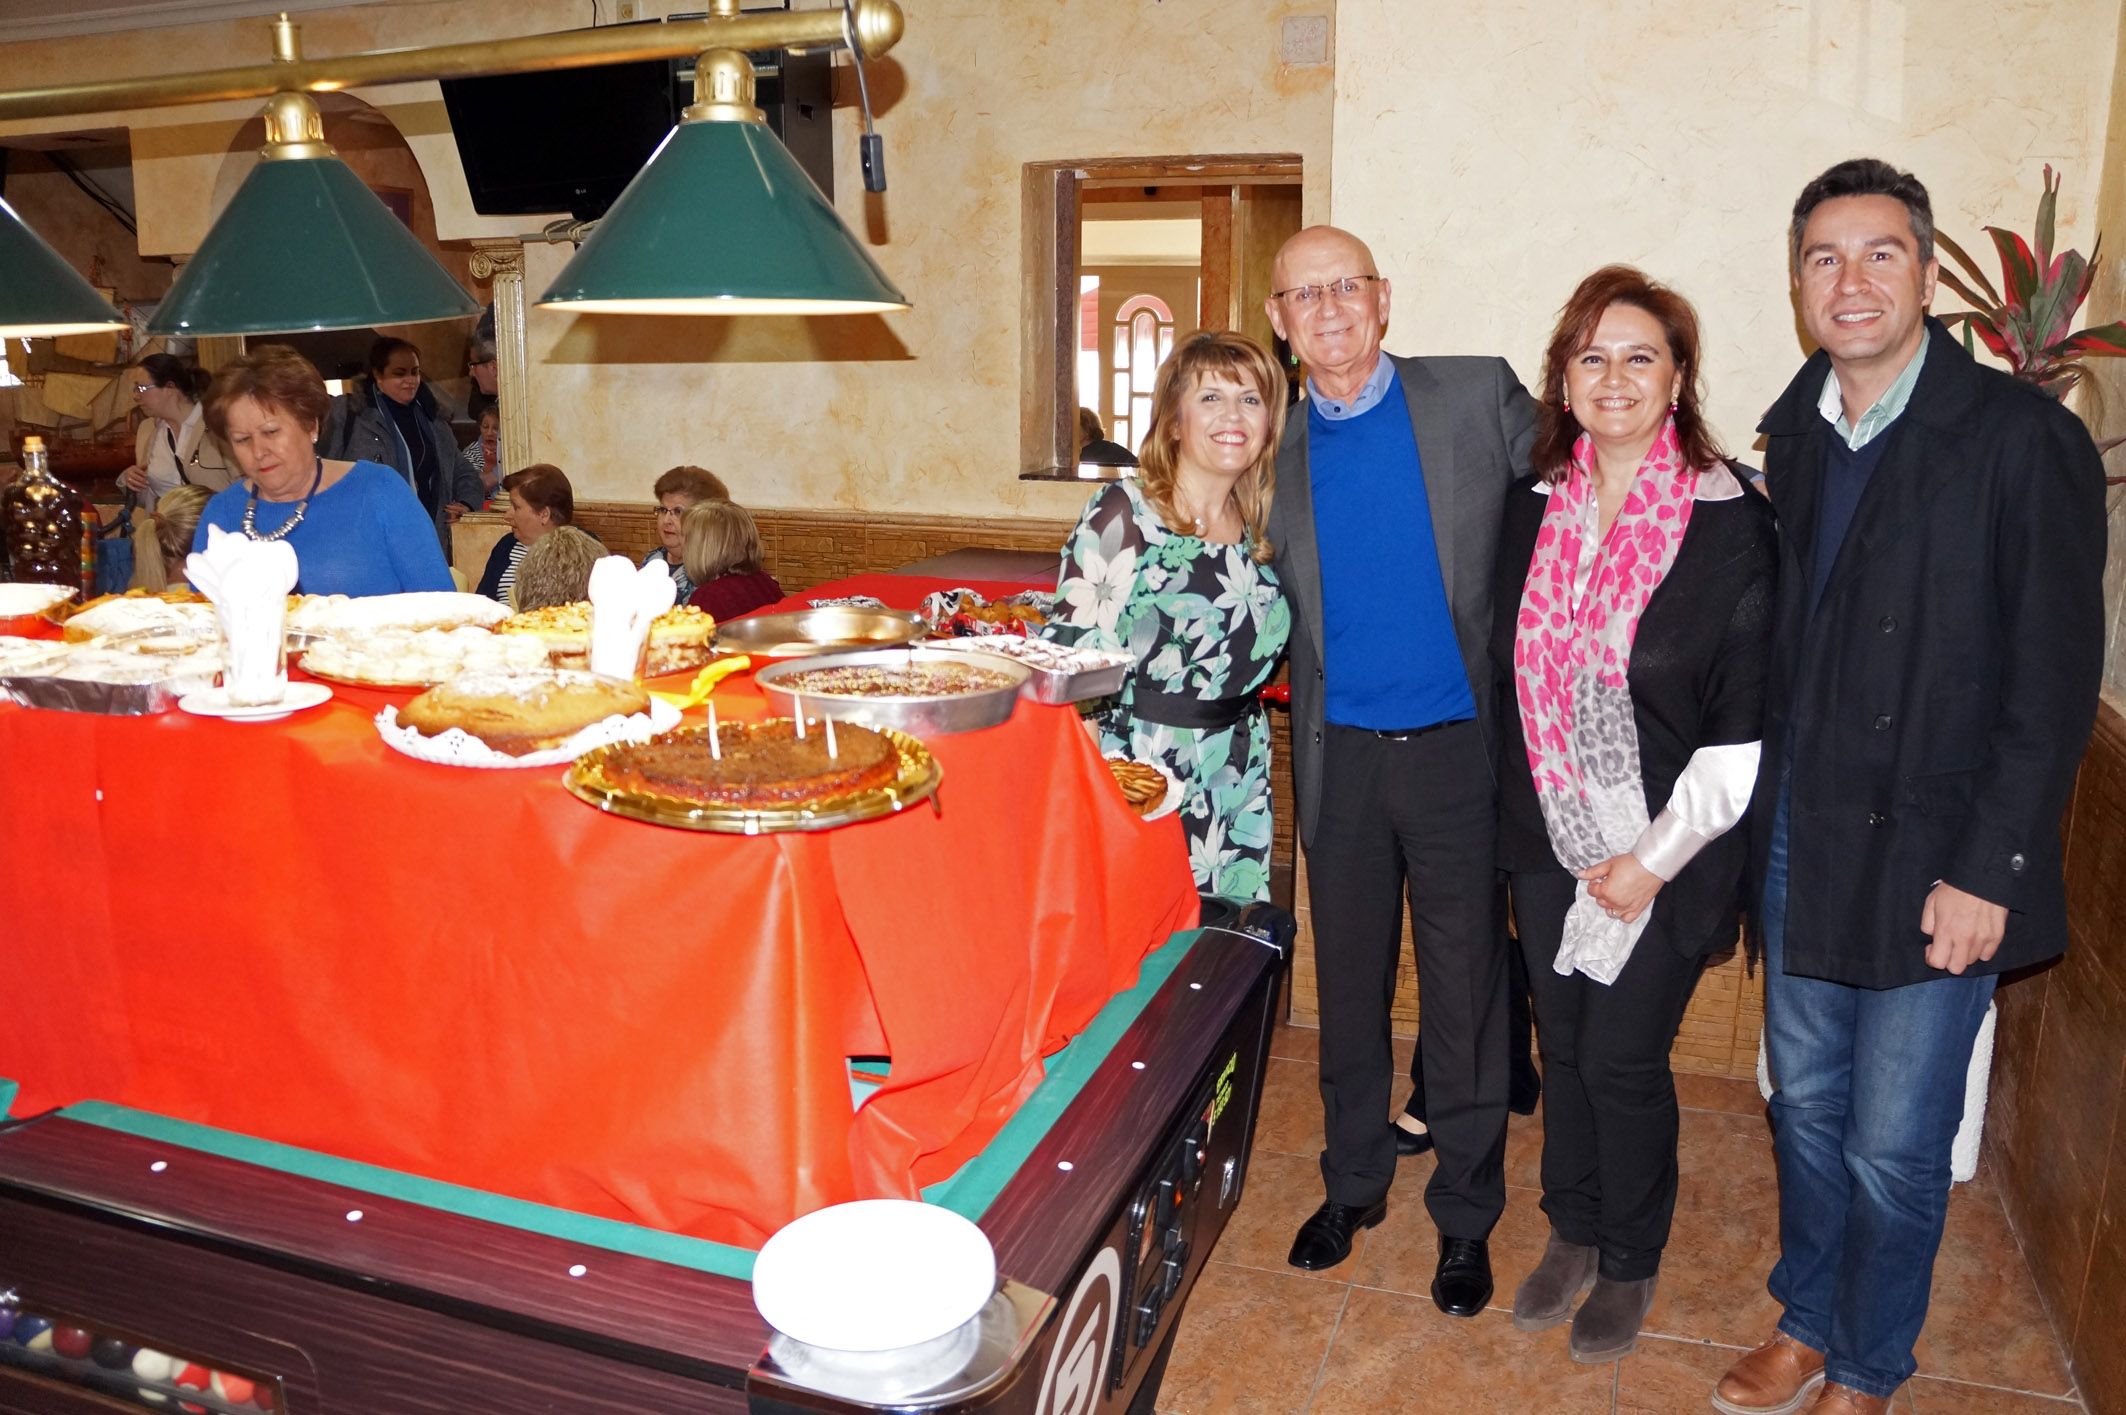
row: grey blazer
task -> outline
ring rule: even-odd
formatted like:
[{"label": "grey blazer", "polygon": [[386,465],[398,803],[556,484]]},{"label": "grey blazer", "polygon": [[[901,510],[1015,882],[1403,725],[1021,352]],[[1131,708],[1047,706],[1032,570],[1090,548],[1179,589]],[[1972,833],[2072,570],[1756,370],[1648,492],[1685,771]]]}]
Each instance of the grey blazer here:
[{"label": "grey blazer", "polygon": [[[1407,358],[1388,354],[1394,360],[1414,428],[1449,606],[1488,754],[1497,742],[1487,649],[1492,627],[1492,584],[1496,549],[1507,488],[1531,471],[1529,457],[1536,430],[1537,404],[1502,358],[1483,356]],[[1303,405],[1292,408],[1278,452],[1275,493],[1268,522],[1276,569],[1292,607],[1295,630],[1290,643],[1292,742],[1301,843],[1310,846],[1319,814],[1324,714],[1322,589],[1308,466],[1308,419]]]}]

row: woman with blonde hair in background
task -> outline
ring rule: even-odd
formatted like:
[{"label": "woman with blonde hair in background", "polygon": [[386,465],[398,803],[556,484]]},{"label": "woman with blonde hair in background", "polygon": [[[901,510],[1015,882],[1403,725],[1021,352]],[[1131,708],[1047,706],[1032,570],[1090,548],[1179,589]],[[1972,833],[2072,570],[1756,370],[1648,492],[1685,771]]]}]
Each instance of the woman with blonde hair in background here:
[{"label": "woman with blonde hair in background", "polygon": [[763,569],[763,549],[754,517],[743,507],[724,499],[698,502],[685,513],[682,524],[683,570],[695,587],[687,602],[722,621],[774,604],[785,596],[777,579]]},{"label": "woman with blonde hair in background", "polygon": [[190,552],[199,518],[212,494],[205,486],[183,484],[161,495],[153,511],[135,509],[133,520],[134,571],[128,587],[158,593],[169,587],[182,587],[188,584],[184,569],[185,558]]},{"label": "woman with blonde hair in background", "polygon": [[1204,332],[1185,341],[1159,371],[1140,455],[1141,477],[1113,482],[1094,496],[1064,546],[1056,610],[1046,635],[1060,643],[1130,652],[1137,664],[1118,697],[1093,718],[1102,752],[1159,764],[1182,784],[1180,805],[1197,885],[1204,892],[1245,900],[1267,898],[1271,818],[1268,732],[1257,697],[1286,649],[1291,613],[1274,574],[1266,526],[1285,411],[1284,381],[1270,355],[1249,337],[1229,332]]},{"label": "woman with blonde hair in background", "polygon": [[518,612],[587,601],[592,567],[608,553],[594,537],[575,526],[566,524],[553,528],[528,547],[517,567],[509,598],[511,608]]}]

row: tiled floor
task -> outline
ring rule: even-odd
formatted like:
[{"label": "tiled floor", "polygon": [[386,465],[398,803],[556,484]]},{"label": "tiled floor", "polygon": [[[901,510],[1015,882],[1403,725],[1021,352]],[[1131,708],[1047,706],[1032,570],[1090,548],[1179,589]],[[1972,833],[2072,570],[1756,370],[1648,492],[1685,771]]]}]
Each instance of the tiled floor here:
[{"label": "tiled floor", "polygon": [[[1710,1410],[1705,1395],[1736,1354],[1766,1336],[1777,1313],[1763,1287],[1777,1247],[1775,1171],[1762,1104],[1749,1084],[1701,1077],[1678,1078],[1683,1105],[1679,1207],[1660,1287],[1637,1352],[1607,1366],[1579,1366],[1567,1356],[1565,1326],[1533,1336],[1517,1332],[1508,1317],[1513,1288],[1540,1254],[1547,1231],[1536,1189],[1542,1117],[1513,1117],[1508,1141],[1508,1205],[1491,1245],[1498,1290],[1492,1310],[1470,1322],[1437,1313],[1427,1295],[1437,1243],[1421,1199],[1432,1160],[1407,1161],[1393,1188],[1386,1222],[1360,1237],[1350,1260],[1327,1272],[1304,1274],[1283,1260],[1296,1227],[1320,1201],[1321,1122],[1312,1030],[1278,1029],[1247,1191],[1189,1304],[1159,1403],[1161,1415],[1208,1415],[1212,1412],[1513,1412],[1517,1415],[1659,1415]],[[1929,1415],[2068,1415],[2083,1409],[1997,1197],[1984,1172],[1954,1193],[1928,1321],[1917,1350],[1920,1372],[1892,1408]]]}]

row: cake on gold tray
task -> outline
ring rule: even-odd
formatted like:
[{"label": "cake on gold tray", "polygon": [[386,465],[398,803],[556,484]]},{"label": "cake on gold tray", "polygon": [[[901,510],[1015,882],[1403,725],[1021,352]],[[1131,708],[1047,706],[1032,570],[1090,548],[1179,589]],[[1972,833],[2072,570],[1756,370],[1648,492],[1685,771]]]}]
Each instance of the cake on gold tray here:
[{"label": "cake on gold tray", "polygon": [[791,719],[771,719],[757,723],[733,723],[710,727],[687,727],[635,743],[603,748],[579,758],[566,783],[576,796],[609,812],[653,823],[701,830],[751,834],[786,830],[817,830],[891,814],[932,795],[941,776],[937,763],[920,741],[902,732],[843,723],[809,722],[802,738]]}]

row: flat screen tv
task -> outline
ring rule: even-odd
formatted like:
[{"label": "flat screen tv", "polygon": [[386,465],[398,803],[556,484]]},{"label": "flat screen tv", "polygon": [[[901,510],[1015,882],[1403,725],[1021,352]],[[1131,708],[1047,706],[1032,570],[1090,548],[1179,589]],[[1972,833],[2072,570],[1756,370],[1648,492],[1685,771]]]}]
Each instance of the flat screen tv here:
[{"label": "flat screen tv", "polygon": [[[600,217],[664,139],[692,97],[693,59],[644,61],[575,69],[442,80],[441,87],[475,211],[483,215],[521,215],[565,211],[580,221]],[[757,75],[757,100],[773,129],[823,191],[832,197],[831,53],[791,54],[776,51],[752,55]]]}]

